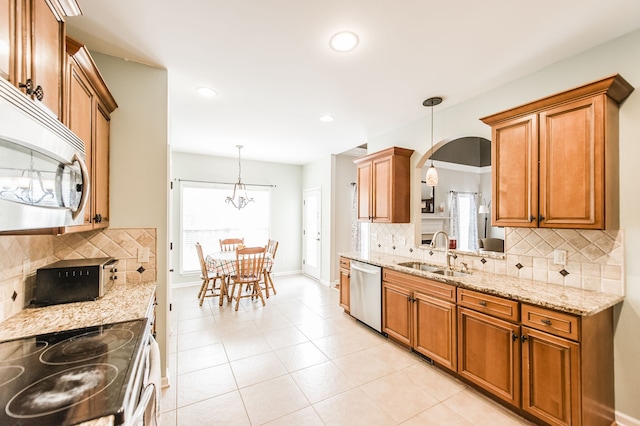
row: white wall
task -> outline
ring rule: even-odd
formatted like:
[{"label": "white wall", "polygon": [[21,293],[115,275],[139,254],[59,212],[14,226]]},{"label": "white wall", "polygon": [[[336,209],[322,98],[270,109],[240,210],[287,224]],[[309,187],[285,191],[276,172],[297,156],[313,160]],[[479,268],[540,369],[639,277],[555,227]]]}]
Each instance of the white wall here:
[{"label": "white wall", "polygon": [[157,296],[159,305],[156,311],[158,339],[161,348],[162,374],[166,373],[169,314],[168,310],[170,295],[168,291],[168,187],[169,183],[168,142],[168,108],[167,71],[94,52],[91,53],[104,79],[118,104],[118,109],[112,114],[111,129],[110,172],[110,228],[157,228]]},{"label": "white wall", "polygon": [[[271,238],[280,241],[273,270],[275,274],[286,272],[299,272],[301,268],[301,212],[302,197],[301,182],[302,166],[246,160],[242,158],[242,182],[248,184],[273,185],[271,205]],[[237,180],[238,168],[238,159],[175,152],[171,154],[172,166],[173,191],[172,220],[172,236],[173,248],[171,262],[173,266],[172,284],[190,283],[198,280],[199,274],[181,275],[179,266],[181,253],[180,238],[180,197],[178,180],[190,180],[233,183]]]},{"label": "white wall", "polygon": [[352,221],[352,193],[357,177],[356,164],[352,161],[357,157],[348,155],[337,155],[335,158],[335,165],[333,177],[333,197],[334,203],[333,207],[334,221],[334,225],[333,246],[331,258],[331,281],[336,283],[339,279],[339,274],[338,253],[352,251],[351,241]]},{"label": "white wall", "polygon": [[[434,141],[439,141],[467,135],[473,135],[491,139],[490,128],[482,123],[479,118],[599,79],[619,72],[636,89],[620,108],[620,162],[621,226],[624,230],[626,298],[624,302],[615,311],[616,318],[615,335],[615,359],[616,409],[624,415],[640,420],[640,406],[637,402],[640,395],[640,338],[640,263],[636,261],[640,256],[640,201],[637,188],[640,176],[637,160],[640,156],[640,92],[637,88],[640,83],[640,30],[534,73],[522,79],[511,82],[466,102],[455,105],[447,105],[446,92],[443,103],[435,110]],[[430,118],[426,109],[425,118],[367,141],[369,151],[374,152],[394,145],[414,149],[419,153],[411,158],[414,166],[430,147],[424,136],[429,128]],[[412,206],[419,202],[419,190],[412,190]],[[411,182],[416,182],[418,178],[414,176]]]}]

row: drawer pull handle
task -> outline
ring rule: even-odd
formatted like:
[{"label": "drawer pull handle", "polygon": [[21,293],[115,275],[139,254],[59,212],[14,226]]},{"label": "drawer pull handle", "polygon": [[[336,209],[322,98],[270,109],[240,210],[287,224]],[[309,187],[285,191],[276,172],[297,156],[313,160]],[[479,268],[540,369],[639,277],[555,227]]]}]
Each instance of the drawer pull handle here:
[{"label": "drawer pull handle", "polygon": [[487,306],[487,302],[483,300],[484,301],[480,301],[479,304],[481,306],[485,307]]},{"label": "drawer pull handle", "polygon": [[547,319],[542,319],[541,322],[546,325],[549,326],[552,324],[551,320]]}]

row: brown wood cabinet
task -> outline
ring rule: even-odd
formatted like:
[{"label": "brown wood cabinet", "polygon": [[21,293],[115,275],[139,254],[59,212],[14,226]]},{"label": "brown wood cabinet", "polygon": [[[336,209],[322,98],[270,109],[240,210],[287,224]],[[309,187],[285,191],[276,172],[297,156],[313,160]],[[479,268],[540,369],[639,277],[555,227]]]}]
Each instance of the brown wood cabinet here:
[{"label": "brown wood cabinet", "polygon": [[506,111],[480,119],[492,127],[492,222],[497,226],[601,229],[616,229],[618,225],[618,105],[633,91],[633,87],[618,74],[610,77]]},{"label": "brown wood cabinet", "polygon": [[68,56],[65,101],[65,124],[79,137],[85,142],[87,167],[90,175],[90,196],[85,211],[85,216],[83,225],[65,228],[65,232],[75,232],[109,227],[109,166],[110,114],[116,109],[117,105],[102,78],[86,47],[71,38],[67,38],[67,50]]},{"label": "brown wood cabinet", "polygon": [[340,279],[339,283],[340,301],[340,305],[346,313],[350,313],[350,259],[344,257],[340,257]]},{"label": "brown wood cabinet", "polygon": [[513,301],[460,288],[458,295],[458,374],[512,405],[520,406],[520,331],[518,303]]},{"label": "brown wood cabinet", "polygon": [[13,74],[12,70],[13,58],[10,52],[15,52],[15,0],[0,0],[0,78],[13,82],[12,78]]},{"label": "brown wood cabinet", "polygon": [[410,223],[410,160],[413,150],[397,147],[393,147],[355,160],[357,167],[358,220],[365,221],[387,223]]},{"label": "brown wood cabinet", "polygon": [[389,337],[429,358],[440,365],[456,372],[457,367],[456,338],[456,288],[450,285],[391,270],[383,269],[382,298],[382,329]]}]

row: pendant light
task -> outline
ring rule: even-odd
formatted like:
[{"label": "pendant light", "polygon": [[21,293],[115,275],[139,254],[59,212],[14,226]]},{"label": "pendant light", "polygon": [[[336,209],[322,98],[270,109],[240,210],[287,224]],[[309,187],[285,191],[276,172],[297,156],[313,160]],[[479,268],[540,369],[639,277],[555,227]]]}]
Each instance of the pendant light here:
[{"label": "pendant light", "polygon": [[[425,180],[427,185],[433,187],[437,186],[438,182],[438,174],[436,169],[433,164],[433,160],[431,158],[430,166],[426,173]],[[431,107],[431,151],[433,150],[433,110],[435,105],[439,105],[442,101],[442,97],[433,97],[428,99],[423,102],[423,106]],[[433,154],[433,151],[430,156],[430,158]]]},{"label": "pendant light", "polygon": [[225,201],[231,204],[239,210],[245,207],[249,203],[254,201],[254,199],[249,197],[246,189],[246,185],[241,182],[241,163],[240,150],[244,147],[241,145],[236,145],[239,151],[238,158],[238,167],[239,169],[238,182],[234,184],[233,193],[231,197],[228,196]]}]

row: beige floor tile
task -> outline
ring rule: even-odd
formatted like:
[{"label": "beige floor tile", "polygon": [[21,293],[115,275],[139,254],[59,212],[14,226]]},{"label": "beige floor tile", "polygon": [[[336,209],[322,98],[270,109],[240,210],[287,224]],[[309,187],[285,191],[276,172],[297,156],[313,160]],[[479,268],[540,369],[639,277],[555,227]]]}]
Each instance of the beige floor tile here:
[{"label": "beige floor tile", "polygon": [[443,401],[460,392],[466,388],[464,384],[450,375],[441,371],[436,367],[422,361],[400,371],[409,381],[417,385],[440,401]]},{"label": "beige floor tile", "polygon": [[177,346],[178,352],[221,342],[221,339],[215,328],[201,330],[185,333],[180,333],[178,336],[178,341]]},{"label": "beige floor tile", "polygon": [[333,362],[352,380],[359,385],[375,380],[395,372],[393,364],[389,363],[369,354],[366,349],[343,357],[334,359]]},{"label": "beige floor tile", "polygon": [[360,387],[373,400],[393,418],[396,422],[400,423],[430,408],[439,403],[439,401],[416,385],[407,381],[406,377],[403,374],[395,373],[368,383]]},{"label": "beige floor tile", "polygon": [[309,402],[293,380],[288,374],[274,379],[259,383],[255,385],[240,389],[243,401],[252,424],[259,425],[279,418],[309,406]]},{"label": "beige floor tile", "polygon": [[192,318],[186,319],[187,320],[178,321],[177,326],[177,334],[188,333],[205,329],[213,329],[216,324],[215,320],[212,315],[208,315],[208,316]]},{"label": "beige floor tile", "polygon": [[271,348],[275,350],[286,347],[291,346],[308,341],[307,337],[295,327],[290,327],[273,330],[265,331],[263,335],[269,344]]},{"label": "beige floor tile", "polygon": [[386,341],[385,343],[370,348],[366,350],[367,353],[393,366],[394,370],[397,371],[422,362],[418,355],[401,346],[390,341]]},{"label": "beige floor tile", "polygon": [[235,391],[177,409],[177,426],[200,426],[223,425],[236,426],[251,425],[245,409],[239,392]]},{"label": "beige floor tile", "polygon": [[319,320],[319,321],[310,323],[302,324],[297,326],[299,330],[305,334],[308,338],[313,340],[318,339],[325,337],[342,333],[343,331],[342,329],[324,320]]},{"label": "beige floor tile", "polygon": [[318,339],[314,339],[313,343],[331,359],[339,358],[384,343],[384,339],[371,338],[368,333],[356,332],[345,332],[338,334],[329,336]]},{"label": "beige floor tile", "polygon": [[273,426],[324,426],[324,424],[318,415],[312,407],[307,407],[300,410],[280,418],[267,423],[264,425]]},{"label": "beige floor tile", "polygon": [[162,414],[160,420],[160,426],[176,426],[177,424],[177,414],[175,410],[171,411],[169,411]]},{"label": "beige floor tile", "polygon": [[331,360],[323,363],[291,373],[291,375],[298,385],[309,401],[313,404],[347,391],[356,387],[356,383],[350,380]]},{"label": "beige floor tile", "polygon": [[228,361],[223,344],[221,343],[205,346],[189,350],[178,352],[177,359],[177,365],[178,375],[187,373],[206,368],[222,364]]},{"label": "beige floor tile", "polygon": [[287,370],[287,371],[292,372],[318,364],[327,361],[328,359],[312,342],[305,342],[295,345],[279,349],[275,351],[277,355]]},{"label": "beige floor tile", "polygon": [[498,404],[480,395],[476,392],[468,389],[465,389],[443,402],[447,407],[466,419],[473,424],[489,424],[493,426],[501,426],[530,425],[531,423],[518,416],[502,407]]},{"label": "beige floor tile", "polygon": [[200,370],[194,372],[181,375],[177,378],[177,407],[180,407],[214,397],[237,389],[236,381],[232,371],[228,363]]},{"label": "beige floor tile", "polygon": [[233,361],[271,351],[272,350],[265,338],[260,334],[256,335],[241,337],[225,338],[223,341],[227,355],[230,361]]},{"label": "beige floor tile", "polygon": [[474,425],[442,403],[439,403],[433,407],[417,415],[402,423],[402,426],[440,426],[444,425],[451,426],[472,426]]},{"label": "beige floor tile", "polygon": [[316,411],[327,426],[340,425],[386,426],[395,424],[395,421],[370,398],[365,392],[358,388],[356,388],[313,405]]},{"label": "beige floor tile", "polygon": [[230,363],[239,389],[280,376],[287,374],[287,371],[274,352],[268,352],[261,354],[245,358]]}]

